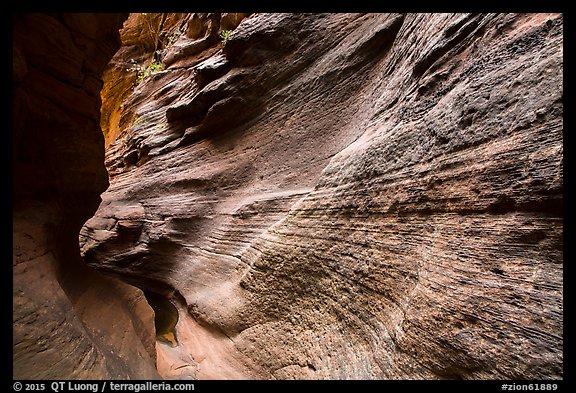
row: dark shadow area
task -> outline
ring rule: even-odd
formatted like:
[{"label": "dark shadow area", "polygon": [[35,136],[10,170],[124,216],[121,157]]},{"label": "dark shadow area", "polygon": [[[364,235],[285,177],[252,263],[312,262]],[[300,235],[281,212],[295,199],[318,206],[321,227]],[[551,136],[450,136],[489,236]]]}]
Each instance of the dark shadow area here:
[{"label": "dark shadow area", "polygon": [[178,345],[176,326],[178,322],[179,316],[177,309],[167,298],[157,293],[149,291],[143,291],[148,302],[154,311],[155,317],[156,338],[160,341],[169,344],[174,347]]}]

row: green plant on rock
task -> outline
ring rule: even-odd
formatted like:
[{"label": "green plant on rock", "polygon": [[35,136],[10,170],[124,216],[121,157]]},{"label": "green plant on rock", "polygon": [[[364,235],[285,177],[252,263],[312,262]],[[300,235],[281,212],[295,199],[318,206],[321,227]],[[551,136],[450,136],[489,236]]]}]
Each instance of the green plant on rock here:
[{"label": "green plant on rock", "polygon": [[147,69],[145,73],[147,72],[148,74],[144,76],[147,76],[154,73],[159,72],[164,70],[165,66],[163,62],[157,62],[153,60],[152,62]]},{"label": "green plant on rock", "polygon": [[170,48],[176,41],[184,32],[182,28],[181,27],[177,27],[170,35],[168,38],[168,41],[166,45],[166,48]]},{"label": "green plant on rock", "polygon": [[220,33],[220,38],[223,43],[225,43],[228,39],[230,35],[233,32],[230,30],[222,30]]},{"label": "green plant on rock", "polygon": [[132,126],[136,126],[136,125],[140,124],[141,120],[142,120],[140,116],[136,115],[133,120],[132,122]]},{"label": "green plant on rock", "polygon": [[133,58],[130,62],[134,65],[126,70],[126,71],[137,72],[137,76],[136,85],[140,84],[145,78],[153,74],[164,70],[165,66],[163,62],[158,62],[154,59],[147,67],[140,64],[136,64],[136,62]]}]

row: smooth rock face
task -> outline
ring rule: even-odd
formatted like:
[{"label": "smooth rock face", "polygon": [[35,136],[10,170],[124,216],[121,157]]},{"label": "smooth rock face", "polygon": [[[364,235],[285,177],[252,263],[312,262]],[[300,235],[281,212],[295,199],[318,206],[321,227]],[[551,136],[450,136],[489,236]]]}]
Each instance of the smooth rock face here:
[{"label": "smooth rock face", "polygon": [[223,44],[205,39],[217,35],[220,15],[182,16],[186,29],[165,56],[168,68],[144,79],[124,103],[122,116],[129,119],[105,154],[111,183],[97,212],[81,231],[83,257],[91,266],[170,299],[180,313],[176,328],[178,346],[157,342],[159,372],[164,378],[457,379],[555,379],[563,377],[562,236],[563,147],[562,142],[563,16],[556,14],[326,14],[322,15],[258,14],[246,17]]},{"label": "smooth rock face", "polygon": [[126,378],[157,379],[153,313],[140,290],[115,279],[104,277],[88,267],[80,257],[77,236],[83,223],[94,214],[100,202],[99,194],[108,187],[108,178],[104,164],[104,140],[99,125],[101,75],[109,60],[120,45],[118,31],[127,15],[105,14],[14,14],[13,19],[13,254],[13,379],[63,379],[86,378],[95,379]]}]

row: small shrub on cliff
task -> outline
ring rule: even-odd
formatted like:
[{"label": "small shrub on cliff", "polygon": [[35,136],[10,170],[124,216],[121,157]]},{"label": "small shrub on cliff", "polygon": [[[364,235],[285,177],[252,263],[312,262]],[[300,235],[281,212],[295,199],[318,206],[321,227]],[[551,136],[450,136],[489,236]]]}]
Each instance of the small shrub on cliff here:
[{"label": "small shrub on cliff", "polygon": [[181,27],[177,27],[176,30],[169,35],[167,45],[166,43],[166,48],[170,48],[176,41],[184,32],[182,28]]},{"label": "small shrub on cliff", "polygon": [[220,37],[222,42],[225,43],[228,39],[232,31],[230,30],[222,30],[220,33]]},{"label": "small shrub on cliff", "polygon": [[165,67],[164,63],[153,60],[147,67],[139,64],[136,64],[135,60],[131,60],[131,63],[134,65],[126,71],[137,71],[137,76],[136,85],[140,84],[144,79],[154,73],[162,71]]},{"label": "small shrub on cliff", "polygon": [[160,62],[153,61],[147,69],[145,73],[145,76],[147,76],[157,72],[163,71],[165,67],[164,63]]}]

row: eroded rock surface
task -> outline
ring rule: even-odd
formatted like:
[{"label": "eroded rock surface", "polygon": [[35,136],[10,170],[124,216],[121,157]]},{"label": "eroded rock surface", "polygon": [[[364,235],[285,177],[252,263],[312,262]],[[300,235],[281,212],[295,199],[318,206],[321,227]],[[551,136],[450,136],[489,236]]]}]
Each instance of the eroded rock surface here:
[{"label": "eroded rock surface", "polygon": [[111,177],[100,208],[82,230],[83,258],[96,268],[167,297],[179,311],[177,347],[158,342],[158,369],[165,378],[317,378],[322,379],[563,378],[562,250],[563,156],[562,133],[563,17],[557,14],[255,14],[243,19],[224,43],[218,40],[220,15],[182,15],[183,33],[163,57],[167,68],[144,79],[123,103],[124,126],[111,141],[105,158]]},{"label": "eroded rock surface", "polygon": [[104,140],[99,125],[101,75],[108,62],[120,45],[118,31],[127,15],[103,14],[14,14],[13,19],[13,292],[13,379],[152,379],[157,378],[153,314],[140,290],[115,279],[103,277],[85,264],[81,258],[77,239],[81,226],[96,210],[100,201],[99,195],[108,185],[108,178],[104,164]]}]

